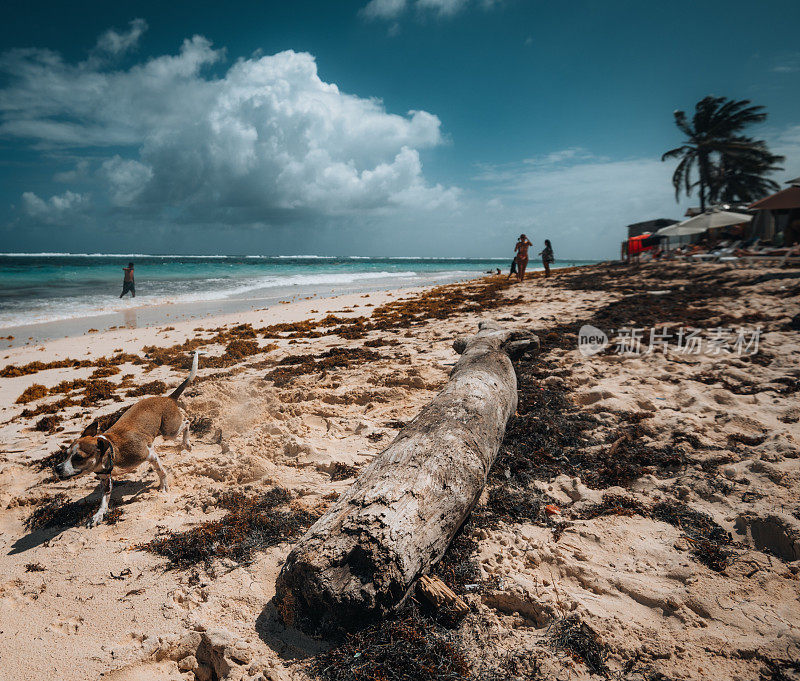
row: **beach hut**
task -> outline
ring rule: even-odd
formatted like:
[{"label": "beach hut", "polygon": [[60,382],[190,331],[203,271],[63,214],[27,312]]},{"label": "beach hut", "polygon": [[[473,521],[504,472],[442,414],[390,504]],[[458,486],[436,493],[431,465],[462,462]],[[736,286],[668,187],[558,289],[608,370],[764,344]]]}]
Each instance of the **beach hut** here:
[{"label": "beach hut", "polygon": [[748,207],[757,212],[753,228],[753,235],[765,242],[769,242],[777,246],[790,246],[796,243],[800,243],[800,178],[796,178],[787,183],[788,187],[776,193],[759,200]]},{"label": "beach hut", "polygon": [[664,227],[677,223],[679,221],[672,219],[661,218],[630,224],[627,227],[627,232],[628,238],[642,235],[643,234],[651,234]]}]

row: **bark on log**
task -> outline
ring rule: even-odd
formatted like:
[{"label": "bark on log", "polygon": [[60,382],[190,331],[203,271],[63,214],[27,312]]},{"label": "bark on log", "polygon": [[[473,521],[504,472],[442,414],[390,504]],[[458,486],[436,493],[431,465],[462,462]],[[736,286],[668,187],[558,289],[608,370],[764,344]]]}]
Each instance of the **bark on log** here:
[{"label": "bark on log", "polygon": [[417,579],[442,557],[450,542],[480,496],[504,435],[506,424],[517,405],[517,378],[510,358],[538,348],[538,338],[529,332],[502,329],[494,321],[481,322],[477,335],[457,338],[453,346],[461,355],[444,389],[399,434],[299,541],[290,553],[276,581],[276,605],[286,624],[313,633],[327,633],[359,627],[390,612],[406,598]]}]

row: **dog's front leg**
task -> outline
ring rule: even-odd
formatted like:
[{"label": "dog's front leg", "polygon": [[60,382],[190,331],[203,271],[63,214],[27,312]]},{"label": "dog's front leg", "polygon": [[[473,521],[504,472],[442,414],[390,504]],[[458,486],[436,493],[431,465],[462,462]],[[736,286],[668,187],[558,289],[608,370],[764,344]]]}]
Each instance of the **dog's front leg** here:
[{"label": "dog's front leg", "polygon": [[112,481],[110,476],[104,476],[101,481],[103,492],[100,507],[96,513],[92,517],[88,523],[88,527],[93,527],[100,523],[108,512],[112,488]]}]

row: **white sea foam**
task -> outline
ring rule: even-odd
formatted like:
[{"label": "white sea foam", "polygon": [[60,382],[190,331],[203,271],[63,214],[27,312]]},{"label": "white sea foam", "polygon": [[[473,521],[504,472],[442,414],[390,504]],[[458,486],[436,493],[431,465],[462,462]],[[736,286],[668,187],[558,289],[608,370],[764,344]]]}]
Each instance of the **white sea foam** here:
[{"label": "white sea foam", "polygon": [[313,260],[373,260],[462,261],[476,260],[485,261],[507,261],[509,257],[492,257],[476,258],[428,256],[369,256],[355,255],[333,256],[311,254],[291,255],[279,255],[275,256],[254,254],[245,255],[215,254],[208,255],[188,254],[104,253],[31,252],[0,252],[0,257],[15,257],[34,258],[38,257],[63,258],[137,258],[164,259],[242,259]]},{"label": "white sea foam", "polygon": [[324,256],[312,254],[306,255],[283,255],[273,256],[279,259],[337,259],[339,256]]},{"label": "white sea foam", "polygon": [[87,258],[142,258],[165,259],[223,259],[240,257],[241,256],[219,255],[166,255],[135,253],[128,254],[108,253],[77,253],[55,252],[42,252],[38,253],[26,252],[2,252],[0,257],[24,257],[28,258],[41,257]]}]

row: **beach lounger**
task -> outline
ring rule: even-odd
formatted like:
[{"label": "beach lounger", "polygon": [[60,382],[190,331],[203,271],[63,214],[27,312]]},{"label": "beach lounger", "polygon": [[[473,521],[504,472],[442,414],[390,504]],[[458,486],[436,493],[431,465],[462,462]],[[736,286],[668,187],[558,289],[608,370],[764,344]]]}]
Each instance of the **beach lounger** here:
[{"label": "beach lounger", "polygon": [[733,255],[734,251],[740,248],[742,241],[736,241],[734,242],[727,242],[728,245],[720,246],[709,252],[693,254],[688,258],[707,262],[721,262],[723,258],[728,258]]},{"label": "beach lounger", "polygon": [[737,258],[738,261],[748,266],[753,266],[762,263],[769,264],[773,263],[778,267],[782,267],[788,264],[800,263],[800,256],[790,255],[788,253],[781,255],[757,255],[741,256]]}]

